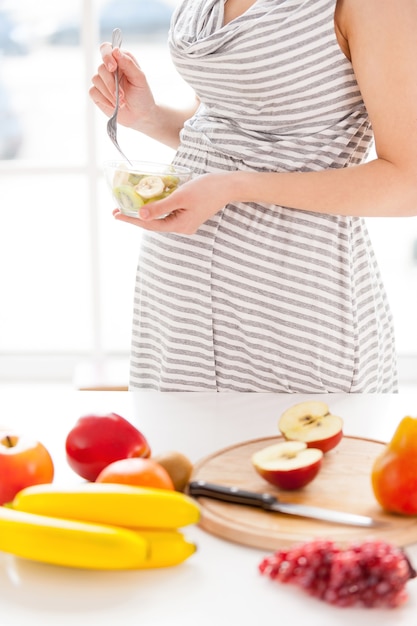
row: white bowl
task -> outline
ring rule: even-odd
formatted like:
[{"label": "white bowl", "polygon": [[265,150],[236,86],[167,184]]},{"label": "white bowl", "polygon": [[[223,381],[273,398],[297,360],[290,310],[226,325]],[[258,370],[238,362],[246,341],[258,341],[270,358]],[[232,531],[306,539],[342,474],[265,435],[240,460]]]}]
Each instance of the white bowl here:
[{"label": "white bowl", "polygon": [[104,164],[104,168],[106,179],[114,199],[123,214],[134,217],[138,217],[138,211],[144,204],[162,199],[173,192],[177,187],[190,179],[192,171],[187,168],[169,164],[137,161],[133,161],[131,165],[126,161],[109,161]]}]

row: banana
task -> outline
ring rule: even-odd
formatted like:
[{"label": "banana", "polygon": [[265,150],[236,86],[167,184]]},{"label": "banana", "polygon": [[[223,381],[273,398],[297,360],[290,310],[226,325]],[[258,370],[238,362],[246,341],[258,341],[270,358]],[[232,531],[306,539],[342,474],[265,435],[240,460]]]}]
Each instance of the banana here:
[{"label": "banana", "polygon": [[142,530],[136,531],[142,539],[148,542],[149,549],[148,556],[145,562],[141,565],[140,569],[147,569],[173,566],[181,563],[190,557],[197,550],[196,545],[192,542],[187,540],[181,532],[176,529],[168,530]]},{"label": "banana", "polygon": [[28,559],[51,564],[77,568],[105,570],[138,569],[148,562],[152,562],[149,542],[138,533],[130,530],[97,524],[62,519],[27,513],[0,506],[0,550]]},{"label": "banana", "polygon": [[27,513],[0,506],[0,550],[28,559],[56,565],[86,569],[107,570],[146,569],[174,566],[181,563],[191,556],[197,550],[195,544],[187,540],[182,533],[175,529],[167,530],[146,530],[128,529]]},{"label": "banana", "polygon": [[138,529],[149,528],[178,528],[199,522],[200,510],[195,500],[183,493],[168,490],[107,483],[84,483],[77,486],[59,488],[51,484],[36,485],[25,488],[19,492],[8,506],[19,511],[50,516]]},{"label": "banana", "polygon": [[151,175],[147,175],[142,178],[136,186],[135,190],[141,197],[145,199],[149,199],[157,196],[161,194],[164,190],[165,186],[164,182],[160,176]]}]

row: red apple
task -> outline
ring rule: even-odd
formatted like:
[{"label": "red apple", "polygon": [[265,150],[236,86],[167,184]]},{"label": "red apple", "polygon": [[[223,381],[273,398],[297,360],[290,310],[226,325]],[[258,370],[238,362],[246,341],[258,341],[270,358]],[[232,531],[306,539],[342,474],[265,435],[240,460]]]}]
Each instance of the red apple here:
[{"label": "red apple", "polygon": [[295,441],[285,441],[266,447],[255,453],[252,457],[252,464],[261,477],[273,485],[285,490],[295,490],[303,487],[313,480],[319,472],[322,463],[323,453],[321,450],[307,447],[306,443]]},{"label": "red apple", "polygon": [[305,442],[308,447],[318,448],[324,452],[327,452],[336,446],[341,440],[343,436],[343,419],[330,413],[329,408],[326,403],[319,401],[306,401],[292,406],[283,413],[279,421],[278,427],[285,439]]},{"label": "red apple", "polygon": [[149,457],[151,453],[149,445],[144,435],[129,421],[114,412],[106,415],[100,415],[92,414],[81,417],[67,436],[65,445],[66,449],[67,460],[71,468],[80,476],[90,481],[94,481],[102,470],[111,463],[118,460],[135,457]]},{"label": "red apple", "polygon": [[5,430],[0,433],[0,505],[11,502],[17,493],[24,488],[38,484],[52,483],[54,475],[54,467],[52,459],[48,451],[43,444],[29,437]]}]

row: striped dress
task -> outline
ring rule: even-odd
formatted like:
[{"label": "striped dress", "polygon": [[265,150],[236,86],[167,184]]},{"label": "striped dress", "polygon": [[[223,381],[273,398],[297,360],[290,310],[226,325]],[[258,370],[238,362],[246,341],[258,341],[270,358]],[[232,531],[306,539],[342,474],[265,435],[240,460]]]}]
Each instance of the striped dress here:
[{"label": "striped dress", "polygon": [[[130,389],[177,391],[323,393],[395,392],[397,383],[395,347],[391,314],[363,218],[322,214],[267,204],[237,202],[224,207],[192,236],[144,232],[142,241],[135,290]],[[334,31],[335,0],[258,0],[245,14],[223,26],[224,0],[184,0],[175,11],[169,38],[171,55],[180,75],[191,85],[202,102],[197,112],[185,125],[175,163],[188,166],[197,174],[227,170],[301,172],[346,167],[364,162],[372,142],[372,130],[351,65],[339,48]]]}]

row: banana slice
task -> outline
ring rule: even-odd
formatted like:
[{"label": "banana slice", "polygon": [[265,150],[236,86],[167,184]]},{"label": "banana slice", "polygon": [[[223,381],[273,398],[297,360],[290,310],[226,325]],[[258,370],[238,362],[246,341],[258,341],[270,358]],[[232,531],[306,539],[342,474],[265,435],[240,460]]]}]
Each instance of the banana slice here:
[{"label": "banana slice", "polygon": [[129,182],[129,173],[122,165],[121,168],[115,171],[113,179],[113,187],[116,187],[130,183]]},{"label": "banana slice", "polygon": [[164,191],[165,185],[163,180],[161,177],[153,175],[148,175],[143,177],[135,188],[135,190],[142,198],[147,199],[152,198],[159,195]]}]

